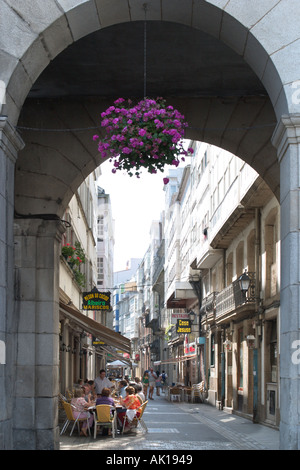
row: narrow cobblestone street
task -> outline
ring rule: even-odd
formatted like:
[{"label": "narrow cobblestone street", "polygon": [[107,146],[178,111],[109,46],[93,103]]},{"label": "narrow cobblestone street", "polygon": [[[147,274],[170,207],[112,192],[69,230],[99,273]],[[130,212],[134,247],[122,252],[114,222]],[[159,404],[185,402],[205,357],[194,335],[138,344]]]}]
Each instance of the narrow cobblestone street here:
[{"label": "narrow cobblestone street", "polygon": [[114,439],[107,436],[87,437],[79,437],[75,429],[71,438],[69,435],[71,427],[60,439],[60,450],[71,450],[136,451],[140,450],[161,451],[180,450],[185,451],[208,450],[279,450],[279,431],[259,424],[253,424],[250,420],[218,410],[209,405],[198,403],[170,402],[162,395],[149,402],[144,414],[144,420],[148,428],[148,433],[143,433],[140,428],[126,435],[119,435]]}]

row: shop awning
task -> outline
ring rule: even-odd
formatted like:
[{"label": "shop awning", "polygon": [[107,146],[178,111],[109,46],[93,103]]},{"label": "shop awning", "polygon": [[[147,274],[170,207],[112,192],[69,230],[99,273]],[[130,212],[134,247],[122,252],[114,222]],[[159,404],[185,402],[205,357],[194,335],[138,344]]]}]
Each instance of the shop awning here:
[{"label": "shop awning", "polygon": [[194,354],[190,355],[180,356],[176,358],[171,358],[155,362],[154,365],[172,364],[173,362],[173,364],[190,360],[195,359],[197,358],[197,354]]},{"label": "shop awning", "polygon": [[129,339],[112,330],[97,322],[85,315],[80,312],[76,307],[72,305],[68,305],[61,301],[59,303],[60,308],[67,317],[74,322],[86,332],[91,334],[100,340],[102,340],[106,345],[115,347],[125,353],[131,354],[131,343]]},{"label": "shop awning", "polygon": [[114,350],[108,347],[108,346],[106,347],[102,345],[100,347],[101,352],[102,351],[103,353],[103,351],[110,355],[111,357],[117,360],[127,364],[127,367],[132,365],[130,359],[125,358],[120,354],[119,354]]}]

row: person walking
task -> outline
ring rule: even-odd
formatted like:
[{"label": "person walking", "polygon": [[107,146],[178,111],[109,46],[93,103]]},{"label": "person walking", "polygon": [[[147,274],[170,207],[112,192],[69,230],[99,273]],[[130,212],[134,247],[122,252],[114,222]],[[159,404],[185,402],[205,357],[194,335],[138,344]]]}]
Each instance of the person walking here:
[{"label": "person walking", "polygon": [[145,371],[142,378],[143,392],[144,392],[145,400],[147,400],[147,397],[149,385],[149,376],[148,371]]},{"label": "person walking", "polygon": [[150,368],[149,379],[149,399],[152,400],[153,400],[153,394],[154,388],[156,384],[157,375],[156,374],[153,369],[154,368]]}]

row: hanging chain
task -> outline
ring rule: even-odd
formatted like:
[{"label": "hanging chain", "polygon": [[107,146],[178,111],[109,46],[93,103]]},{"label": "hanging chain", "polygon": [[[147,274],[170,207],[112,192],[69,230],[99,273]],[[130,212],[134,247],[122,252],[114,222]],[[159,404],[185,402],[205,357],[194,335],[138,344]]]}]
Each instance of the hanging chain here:
[{"label": "hanging chain", "polygon": [[144,98],[146,98],[146,94],[147,78],[147,46],[147,26],[146,17],[147,7],[147,3],[144,3],[143,6],[145,14],[144,25]]}]

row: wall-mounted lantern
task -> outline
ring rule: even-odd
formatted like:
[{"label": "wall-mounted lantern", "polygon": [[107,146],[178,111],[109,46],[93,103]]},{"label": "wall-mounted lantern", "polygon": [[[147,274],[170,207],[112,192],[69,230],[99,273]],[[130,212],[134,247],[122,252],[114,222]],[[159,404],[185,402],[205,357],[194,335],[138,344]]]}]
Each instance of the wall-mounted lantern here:
[{"label": "wall-mounted lantern", "polygon": [[255,336],[253,335],[249,335],[246,337],[247,343],[247,345],[249,349],[253,349],[255,346]]},{"label": "wall-mounted lantern", "polygon": [[250,285],[250,278],[245,269],[245,271],[238,279],[240,289],[245,295],[248,290]]},{"label": "wall-mounted lantern", "polygon": [[224,344],[224,350],[228,351],[232,351],[232,343],[228,338],[224,341],[223,346]]}]

